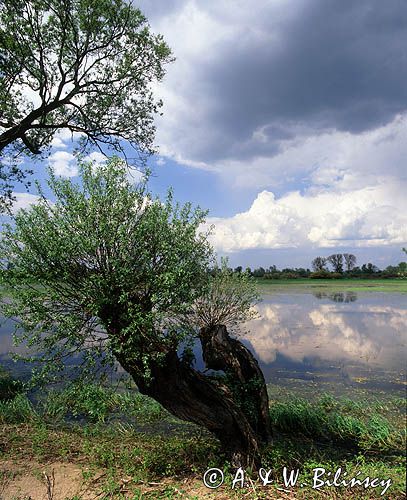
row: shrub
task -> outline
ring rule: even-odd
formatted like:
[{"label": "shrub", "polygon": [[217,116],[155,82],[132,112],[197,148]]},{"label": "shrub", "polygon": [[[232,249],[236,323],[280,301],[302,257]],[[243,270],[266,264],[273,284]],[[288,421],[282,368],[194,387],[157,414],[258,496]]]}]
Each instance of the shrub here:
[{"label": "shrub", "polygon": [[13,399],[16,395],[22,392],[23,388],[23,384],[22,382],[11,377],[10,374],[0,367],[0,401],[5,401]]},{"label": "shrub", "polygon": [[18,394],[12,399],[4,401],[0,401],[0,423],[7,424],[15,424],[20,423],[27,422],[36,418],[37,414],[32,405],[25,394]]},{"label": "shrub", "polygon": [[338,279],[343,277],[340,273],[325,271],[327,270],[323,270],[319,271],[313,272],[310,274],[310,278],[315,279]]}]

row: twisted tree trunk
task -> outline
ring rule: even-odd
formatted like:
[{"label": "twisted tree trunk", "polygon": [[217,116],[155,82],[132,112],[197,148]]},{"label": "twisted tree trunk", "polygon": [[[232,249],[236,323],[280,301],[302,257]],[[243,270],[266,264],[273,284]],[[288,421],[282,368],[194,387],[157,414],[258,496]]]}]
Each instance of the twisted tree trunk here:
[{"label": "twisted tree trunk", "polygon": [[200,333],[204,359],[208,368],[224,371],[228,376],[228,381],[233,380],[238,388],[247,385],[253,392],[246,392],[251,405],[242,404],[237,395],[236,388],[220,379],[216,379],[199,372],[181,360],[175,350],[170,350],[158,361],[153,358],[147,362],[151,375],[147,380],[144,376],[145,367],[140,359],[127,355],[125,350],[114,353],[122,366],[133,378],[141,393],[152,397],[171,413],[181,419],[203,426],[215,435],[221,443],[223,449],[234,466],[252,467],[259,468],[261,446],[269,441],[271,436],[268,409],[268,399],[263,375],[253,355],[237,340],[230,338],[224,326],[217,326],[210,329],[202,329]]},{"label": "twisted tree trunk", "polygon": [[240,405],[255,432],[264,444],[271,440],[271,428],[269,412],[269,402],[265,380],[257,361],[249,350],[238,340],[230,337],[224,324],[201,328],[199,335],[201,341],[204,360],[208,369],[224,371],[232,385],[231,390],[240,401]]}]

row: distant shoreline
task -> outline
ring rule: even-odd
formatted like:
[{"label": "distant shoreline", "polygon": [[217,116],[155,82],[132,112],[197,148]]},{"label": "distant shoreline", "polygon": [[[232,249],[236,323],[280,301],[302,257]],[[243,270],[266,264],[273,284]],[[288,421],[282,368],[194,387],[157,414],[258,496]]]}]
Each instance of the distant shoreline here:
[{"label": "distant shoreline", "polygon": [[312,292],[320,290],[334,290],[366,292],[407,293],[407,279],[369,278],[353,278],[331,279],[316,279],[306,278],[284,279],[275,279],[255,278],[256,283],[260,292],[271,291],[281,291]]}]

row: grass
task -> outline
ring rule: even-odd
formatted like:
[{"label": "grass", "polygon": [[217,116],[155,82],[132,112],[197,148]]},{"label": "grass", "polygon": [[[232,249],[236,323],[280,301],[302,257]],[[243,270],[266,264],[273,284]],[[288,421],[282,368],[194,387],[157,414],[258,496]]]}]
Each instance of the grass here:
[{"label": "grass", "polygon": [[256,283],[260,293],[269,293],[275,291],[294,292],[335,291],[355,291],[364,292],[368,291],[402,293],[407,293],[407,279],[363,279],[355,278],[331,280],[304,278],[281,280],[277,279],[273,280],[257,278]]},{"label": "grass", "polygon": [[312,403],[296,398],[283,403],[275,403],[271,408],[271,417],[274,428],[283,433],[339,445],[369,453],[380,452],[398,453],[405,448],[405,433],[399,426],[398,428],[377,410],[377,408],[348,400],[339,400],[327,395]]},{"label": "grass", "polygon": [[[399,401],[393,401],[399,416],[396,420],[387,418],[388,408],[326,396],[317,399],[312,403],[296,398],[273,402],[271,406],[271,415],[275,437],[273,444],[264,450],[262,465],[269,472],[273,483],[266,487],[261,485],[255,472],[249,486],[242,489],[231,489],[234,472],[220,452],[217,441],[207,432],[192,425],[177,421],[156,403],[145,397],[130,391],[116,392],[111,389],[90,385],[52,392],[34,405],[22,394],[0,403],[0,456],[2,460],[44,464],[60,462],[75,464],[81,468],[84,481],[97,487],[99,498],[182,498],[201,498],[210,491],[202,485],[202,475],[208,467],[218,467],[225,471],[225,485],[211,498],[289,498],[282,483],[282,468],[300,469],[299,482],[310,485],[312,481],[312,469],[321,466],[332,472],[341,467],[350,477],[358,472],[365,476],[392,479],[392,485],[385,498],[402,498],[405,487],[405,434]],[[379,489],[326,489],[319,492],[309,487],[302,487],[288,488],[296,498],[335,498],[334,493],[340,498],[365,498],[380,497]]]},{"label": "grass", "polygon": [[73,419],[84,419],[90,422],[104,422],[109,419],[113,419],[117,415],[130,417],[144,424],[155,422],[164,418],[169,418],[169,414],[155,401],[136,392],[123,391],[119,392],[112,387],[104,387],[94,384],[80,385],[74,384],[63,390],[51,390],[41,402],[40,406],[43,412],[44,417],[56,421],[61,421],[69,417]]},{"label": "grass", "polygon": [[14,398],[18,393],[22,391],[24,385],[20,381],[13,379],[0,365],[0,401],[7,400]]},{"label": "grass", "polygon": [[[298,291],[306,292],[324,290],[361,291],[360,292],[368,291],[402,293],[407,293],[407,278],[354,278],[332,279],[315,279],[307,278],[285,279],[274,279],[254,278],[258,287],[260,293],[266,293],[273,291]],[[11,291],[6,287],[0,285],[0,295],[6,296]]]}]

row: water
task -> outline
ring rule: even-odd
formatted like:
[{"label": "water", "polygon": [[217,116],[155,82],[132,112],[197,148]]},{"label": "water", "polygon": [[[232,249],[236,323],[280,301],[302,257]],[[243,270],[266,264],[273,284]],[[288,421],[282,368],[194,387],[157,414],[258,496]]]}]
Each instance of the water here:
[{"label": "water", "polygon": [[[360,389],[378,395],[385,394],[403,397],[405,388],[407,349],[407,296],[402,294],[369,292],[370,293],[338,292],[332,293],[282,293],[264,296],[264,300],[258,307],[261,317],[248,324],[240,339],[255,353],[269,385],[283,390],[293,390],[300,394],[330,392],[350,396]],[[11,337],[12,321],[7,321],[0,327],[0,364],[20,376],[30,369],[26,366],[12,363],[9,352],[14,350]]]},{"label": "water", "polygon": [[265,296],[258,308],[261,318],[249,323],[249,332],[241,337],[256,355],[268,383],[297,390],[302,387],[319,393],[327,391],[349,396],[357,389],[379,393],[385,392],[403,397],[405,389],[407,349],[407,296],[402,294],[338,292],[332,294],[320,293],[284,293]]}]

